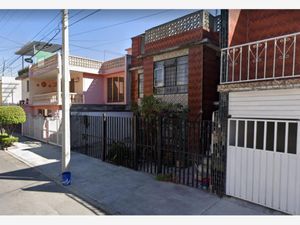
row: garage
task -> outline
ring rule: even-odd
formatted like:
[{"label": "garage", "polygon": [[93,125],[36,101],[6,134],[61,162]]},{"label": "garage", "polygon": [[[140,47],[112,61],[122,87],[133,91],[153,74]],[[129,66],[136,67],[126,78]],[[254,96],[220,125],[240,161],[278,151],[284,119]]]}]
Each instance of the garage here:
[{"label": "garage", "polygon": [[299,125],[300,113],[300,89],[280,89],[274,90],[233,92],[229,93],[229,113],[230,117],[228,121],[227,159],[226,194],[291,214],[300,214],[300,159],[299,155],[300,151]]}]

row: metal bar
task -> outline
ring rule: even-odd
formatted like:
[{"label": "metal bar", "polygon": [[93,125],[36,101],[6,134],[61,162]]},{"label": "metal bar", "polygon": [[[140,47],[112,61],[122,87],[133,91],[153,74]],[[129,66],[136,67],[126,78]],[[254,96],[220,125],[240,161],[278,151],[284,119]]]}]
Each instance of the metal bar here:
[{"label": "metal bar", "polygon": [[102,161],[105,161],[106,155],[106,138],[107,140],[106,131],[106,118],[104,114],[102,116]]},{"label": "metal bar", "polygon": [[284,38],[283,55],[282,53],[283,60],[282,73],[282,77],[284,77],[285,64],[286,50],[286,38]]},{"label": "metal bar", "polygon": [[226,60],[226,81],[228,81],[228,72],[229,62],[228,64],[229,60],[228,50],[227,49]]},{"label": "metal bar", "polygon": [[256,52],[255,67],[255,81],[257,79],[258,65],[258,56],[259,58],[258,52],[259,48],[258,50],[258,42],[256,45]]},{"label": "metal bar", "polygon": [[293,65],[292,72],[292,76],[294,76],[295,72],[295,60],[296,54],[295,56],[296,52],[296,39],[297,39],[295,34],[294,38],[294,42],[293,55]]},{"label": "metal bar", "polygon": [[300,35],[300,32],[295,32],[297,33],[293,33],[285,35],[275,37],[264,39],[257,41],[250,42],[243,44],[233,46],[225,48],[222,48],[222,50],[226,50],[234,48],[241,47],[254,44],[258,43],[267,42],[265,41],[270,41],[278,39],[285,38],[291,36]]},{"label": "metal bar", "polygon": [[234,75],[235,77],[234,71],[235,73],[235,49],[233,49],[233,53],[232,64],[232,78],[233,82],[235,78]]},{"label": "metal bar", "polygon": [[239,80],[242,80],[242,76],[241,78],[242,74],[242,47],[240,47],[240,71]]},{"label": "metal bar", "polygon": [[275,68],[276,58],[276,51],[277,43],[277,39],[275,39],[274,46],[274,51],[273,55],[274,53],[273,64],[273,79],[275,76],[275,70],[276,66]]},{"label": "metal bar", "polygon": [[247,81],[250,80],[250,44],[248,47],[248,57],[246,58],[248,58],[247,73]]},{"label": "metal bar", "polygon": [[264,65],[264,78],[266,78],[266,71],[267,57],[267,45],[268,47],[267,42],[265,42],[265,52]]},{"label": "metal bar", "polygon": [[[239,83],[252,82],[266,80],[274,80],[274,78],[272,77],[266,77],[265,79],[263,78],[259,78],[256,80],[251,80],[245,81],[247,80],[238,81],[230,82],[226,82],[226,84]],[[289,76],[284,76],[283,79],[286,79],[296,77],[300,77],[300,73],[299,75]]]},{"label": "metal bar", "polygon": [[134,159],[134,169],[136,170],[138,169],[137,154],[137,117],[135,116],[130,120],[132,120],[133,128],[132,126],[133,138],[133,143]]}]

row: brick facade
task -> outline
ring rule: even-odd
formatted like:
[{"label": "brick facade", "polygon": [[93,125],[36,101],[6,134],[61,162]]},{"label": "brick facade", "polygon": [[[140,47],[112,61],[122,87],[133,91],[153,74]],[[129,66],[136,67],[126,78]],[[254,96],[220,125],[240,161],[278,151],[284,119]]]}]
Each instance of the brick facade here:
[{"label": "brick facade", "polygon": [[[300,23],[297,21],[300,20],[300,10],[229,10],[228,31],[228,45],[233,46],[248,43],[295,33],[300,31]],[[249,57],[249,67],[247,55],[248,46],[242,47],[242,64],[239,63],[240,59],[237,59],[236,65],[230,65],[228,68],[228,81],[247,80],[249,76],[249,80],[271,78],[279,79],[291,76],[293,73],[293,69],[296,75],[300,74],[300,47],[299,43],[300,39],[300,34],[296,38],[295,53],[293,42],[294,37],[290,36],[286,41],[287,56],[286,57],[283,66],[282,54],[284,47],[284,39],[278,39],[275,49],[274,40],[268,41],[266,55],[264,50],[265,42],[258,46],[260,59],[257,64],[257,72],[256,69],[256,65],[254,62],[254,54],[257,52],[253,44],[249,46],[252,52]],[[293,67],[293,54],[295,57],[295,66]],[[230,55],[233,59],[233,50]]]},{"label": "brick facade", "polygon": [[228,33],[228,41],[229,46],[231,46],[259,40],[274,37],[292,33],[299,32],[300,30],[300,23],[298,22],[300,19],[300,10],[229,10]]},{"label": "brick facade", "polygon": [[[219,76],[219,58],[216,56],[218,51],[201,43],[205,39],[209,39],[210,43],[216,46],[218,45],[218,32],[210,32],[201,28],[197,28],[189,31],[178,34],[145,44],[143,55],[141,51],[142,40],[143,36],[141,35],[132,38],[132,48],[131,91],[132,101],[137,103],[138,97],[138,70],[143,69],[144,75],[144,96],[148,96],[153,94],[154,64],[154,58],[165,58],[165,55],[169,54],[171,59],[176,52],[186,51],[188,56],[188,92],[187,97],[188,107],[190,112],[189,117],[192,119],[202,118],[202,114],[204,119],[211,119],[211,116],[213,108],[213,102],[218,100],[217,87]],[[207,66],[212,67],[213,68],[204,68]],[[204,100],[205,96],[208,99]]]}]

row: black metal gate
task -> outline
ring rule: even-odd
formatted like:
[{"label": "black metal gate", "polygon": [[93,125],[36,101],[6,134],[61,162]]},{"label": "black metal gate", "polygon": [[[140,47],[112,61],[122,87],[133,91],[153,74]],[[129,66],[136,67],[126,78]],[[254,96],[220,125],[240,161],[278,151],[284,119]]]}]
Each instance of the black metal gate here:
[{"label": "black metal gate", "polygon": [[216,157],[212,160],[211,141],[211,137],[213,125],[211,121],[190,121],[186,119],[163,117],[148,118],[138,117],[87,116],[85,115],[71,115],[71,146],[72,150],[104,161],[153,174],[159,179],[173,182],[198,188],[207,189],[215,188],[218,181],[214,163],[219,163],[214,161]]}]

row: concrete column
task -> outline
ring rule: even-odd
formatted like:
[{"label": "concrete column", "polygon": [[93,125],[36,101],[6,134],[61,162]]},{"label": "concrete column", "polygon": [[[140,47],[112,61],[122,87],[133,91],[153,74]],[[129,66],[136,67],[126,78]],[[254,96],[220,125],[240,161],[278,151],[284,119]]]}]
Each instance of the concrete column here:
[{"label": "concrete column", "polygon": [[57,83],[57,97],[58,105],[61,105],[62,103],[62,96],[61,87],[62,71],[61,57],[61,53],[57,53],[58,65]]},{"label": "concrete column", "polygon": [[62,172],[64,172],[69,171],[70,161],[70,106],[69,83],[70,79],[69,62],[69,43],[68,20],[68,10],[64,9],[66,10],[63,10],[63,15],[62,22],[63,20],[62,30],[62,34],[63,38],[62,43],[62,85],[63,89],[62,102],[62,123],[63,127],[62,134]]}]

